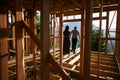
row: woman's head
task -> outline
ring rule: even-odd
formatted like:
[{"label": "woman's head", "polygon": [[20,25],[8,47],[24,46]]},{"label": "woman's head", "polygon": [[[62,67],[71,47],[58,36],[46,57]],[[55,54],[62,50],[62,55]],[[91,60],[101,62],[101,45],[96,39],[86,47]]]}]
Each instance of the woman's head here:
[{"label": "woman's head", "polygon": [[67,25],[65,29],[67,32],[69,30],[69,26]]}]

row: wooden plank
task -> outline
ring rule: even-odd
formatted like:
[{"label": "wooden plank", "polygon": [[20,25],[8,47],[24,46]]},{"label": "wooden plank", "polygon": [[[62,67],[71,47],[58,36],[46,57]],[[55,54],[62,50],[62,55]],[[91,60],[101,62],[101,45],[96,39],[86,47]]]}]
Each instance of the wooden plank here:
[{"label": "wooden plank", "polygon": [[[100,70],[109,71],[119,73],[119,71],[118,67],[111,66],[107,65],[104,65],[100,64]],[[93,68],[97,69],[97,64],[95,63],[91,63],[90,67]]]},{"label": "wooden plank", "polygon": [[[36,47],[35,49],[35,44],[32,40],[31,38],[27,38],[28,40],[28,46],[27,44],[28,48],[28,52],[27,50],[28,54],[32,53],[33,57],[33,62],[32,60],[33,64],[33,66],[36,70],[35,66],[36,66],[36,58],[37,60],[36,56],[37,57],[35,52],[36,50],[35,51]],[[37,32],[35,32],[36,30],[36,12],[35,7],[32,11],[31,9],[29,13],[30,22],[30,26],[34,34]],[[36,80],[36,71],[35,69],[34,72],[34,79]]]},{"label": "wooden plank", "polygon": [[[114,60],[115,56],[116,55],[107,54],[106,56],[105,54],[101,52],[100,57],[113,58]],[[91,55],[92,56],[97,56],[98,52],[93,52],[92,50]]]},{"label": "wooden plank", "polygon": [[[116,59],[112,58],[100,57],[100,60],[103,61],[107,61],[116,63]],[[98,59],[97,55],[96,57],[91,56],[91,59]]]},{"label": "wooden plank", "polygon": [[[100,70],[99,73],[100,76],[102,76],[106,75],[106,77],[110,77],[118,80],[120,79],[120,74],[107,71],[104,71]],[[90,73],[93,74],[97,75],[97,70],[95,69],[91,69]]]},{"label": "wooden plank", "polygon": [[[109,23],[109,11],[107,9],[107,13],[106,26],[106,37],[104,38],[108,38],[109,30],[108,31]],[[105,40],[105,54],[109,53],[107,52],[108,50],[108,40]],[[110,4],[110,1],[107,3]]]},{"label": "wooden plank", "polygon": [[63,67],[63,69],[64,69],[69,73],[71,77],[79,80],[80,78],[79,71],[74,70],[69,68]]},{"label": "wooden plank", "polygon": [[50,78],[50,80],[62,80],[62,78],[60,76],[52,74],[49,74]]},{"label": "wooden plank", "polygon": [[83,73],[84,71],[82,78],[83,76],[83,80],[89,80],[90,72],[90,57],[91,45],[90,47],[91,43],[90,43],[92,38],[91,38],[92,24],[92,13],[93,9],[92,11],[93,1],[89,0],[87,0],[82,2],[85,3],[85,7],[84,10],[86,11],[85,14],[86,18],[85,16],[86,20],[85,18],[85,38],[84,51],[84,56],[85,54],[84,59],[84,64]]},{"label": "wooden plank", "polygon": [[[28,55],[30,56],[25,56],[24,58],[24,62],[34,61],[33,60],[33,55]],[[16,60],[14,59],[9,61],[8,62],[8,67],[11,67],[16,65]],[[37,55],[36,60],[40,60],[40,56],[38,56]]]},{"label": "wooden plank", "polygon": [[49,62],[48,64],[49,60],[49,54],[48,56],[49,52],[49,46],[50,48],[49,43],[49,1],[44,0],[40,1],[42,2],[41,7],[42,5],[41,12],[41,18],[40,16],[41,23],[40,21],[41,25],[41,46],[42,44],[41,49],[41,70],[40,68],[41,72],[41,78],[40,76],[41,80],[49,80]]},{"label": "wooden plank", "polygon": [[64,62],[63,65],[63,67],[70,68],[70,69],[74,66],[70,64]]},{"label": "wooden plank", "polygon": [[72,19],[68,20],[63,20],[63,22],[77,22],[82,20],[80,19]]},{"label": "wooden plank", "polygon": [[[116,33],[116,38],[120,38],[120,2],[119,0],[118,5],[117,16],[117,20]],[[118,39],[117,41],[116,39],[116,44],[114,45],[116,45],[115,49],[116,53],[115,55],[118,61],[119,72],[120,70],[120,47],[119,49],[120,45],[120,39]]]},{"label": "wooden plank", "polygon": [[[16,70],[17,76],[17,80],[21,80],[21,78],[24,80],[25,80],[25,74],[24,61],[23,47],[23,30],[21,26],[22,25],[18,23],[15,27],[15,31],[16,45],[16,64],[17,72]],[[19,2],[16,0],[16,21],[18,21],[23,20],[22,9],[22,0],[19,1]]]},{"label": "wooden plank", "polygon": [[100,58],[101,48],[101,44],[102,40],[101,42],[101,36],[102,24],[102,18],[103,6],[103,0],[101,0],[100,3],[100,14],[99,12],[100,20],[99,29],[98,34],[99,38],[98,36],[98,65],[97,63],[98,66],[97,71],[98,69],[97,74],[98,74],[97,77],[99,78],[100,65]]},{"label": "wooden plank", "polygon": [[[0,80],[8,80],[8,64],[7,66],[8,58],[8,45],[7,36],[3,36],[5,37],[0,37]],[[7,13],[6,9],[2,9],[4,10],[2,14],[0,10],[0,35],[5,35],[9,33],[6,31],[4,32],[6,33],[1,33],[1,30],[6,30],[7,28]]]},{"label": "wooden plank", "polygon": [[69,57],[63,60],[63,62],[68,62],[74,58],[74,57],[78,55],[79,54],[76,54],[72,55]]},{"label": "wooden plank", "polygon": [[79,60],[80,56],[79,55],[77,56],[68,63],[72,65]]},{"label": "wooden plank", "polygon": [[[52,35],[54,36],[53,39],[54,39],[53,46],[53,56],[55,59],[55,55],[56,43],[56,37],[55,39],[56,33],[56,15],[55,11],[53,15],[54,19],[53,17],[54,23],[53,30],[54,34]],[[54,4],[54,6],[55,6],[55,5]],[[54,9],[55,9],[55,8],[54,7]]]},{"label": "wooden plank", "polygon": [[[12,27],[13,33],[13,38],[12,36],[13,40],[13,49],[15,49],[15,27]],[[15,21],[15,17],[12,13],[11,15],[11,17],[12,15],[11,20],[12,25]]]},{"label": "wooden plank", "polygon": [[62,5],[63,7],[62,1],[63,0],[61,0],[60,5],[61,5],[60,12],[60,21],[59,19],[60,23],[59,21],[60,25],[59,27],[61,28],[59,28],[60,36],[59,34],[60,38],[59,41],[60,39],[60,64],[62,67],[63,63],[63,9]]},{"label": "wooden plank", "polygon": [[49,30],[50,34],[49,33],[50,40],[50,49],[52,49],[52,35],[51,37],[52,33],[52,14],[49,14],[49,24],[50,32]]},{"label": "wooden plank", "polygon": [[[49,77],[50,77],[49,80],[62,80],[62,79],[59,75],[51,74],[50,72]],[[36,70],[37,75],[40,76],[41,75],[41,71],[40,70]]]},{"label": "wooden plank", "polygon": [[50,62],[51,63],[53,67],[63,79],[64,80],[71,80],[67,73],[61,68],[57,62],[55,62],[54,58],[50,55],[52,54],[49,54],[49,58]]},{"label": "wooden plank", "polygon": [[[117,63],[106,61],[100,61],[100,64],[106,65],[113,66],[117,67],[118,66]],[[98,60],[94,59],[91,59],[91,62],[94,63],[98,63]]]},{"label": "wooden plank", "polygon": [[[0,32],[0,38],[4,38],[8,37],[8,29],[6,28],[2,29],[1,27]],[[2,25],[1,24],[1,26],[2,26]],[[4,35],[3,36],[3,34],[4,34]]]},{"label": "wooden plank", "polygon": [[[84,72],[84,57],[85,53],[84,55],[84,50],[85,44],[84,46],[85,42],[85,37],[84,39],[85,33],[85,13],[84,8],[85,10],[85,5],[84,0],[82,0],[82,4],[81,17],[81,40],[80,45],[81,43],[81,47],[80,50],[81,48],[80,53],[80,61],[79,59],[80,63],[81,66],[79,70],[80,71],[80,75],[83,76]],[[83,77],[82,76],[82,78],[83,78]]]}]

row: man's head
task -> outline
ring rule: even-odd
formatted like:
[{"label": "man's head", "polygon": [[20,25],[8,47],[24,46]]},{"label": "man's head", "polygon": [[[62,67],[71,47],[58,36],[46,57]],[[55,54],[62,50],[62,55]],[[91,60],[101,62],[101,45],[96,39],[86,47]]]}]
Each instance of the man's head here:
[{"label": "man's head", "polygon": [[75,25],[74,29],[76,30],[77,28]]}]

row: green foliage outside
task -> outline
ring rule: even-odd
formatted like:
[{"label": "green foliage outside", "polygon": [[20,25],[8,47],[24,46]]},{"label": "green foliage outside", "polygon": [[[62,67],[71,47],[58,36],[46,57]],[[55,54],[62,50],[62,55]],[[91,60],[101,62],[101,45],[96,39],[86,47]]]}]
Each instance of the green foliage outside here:
[{"label": "green foliage outside", "polygon": [[36,13],[36,32],[38,37],[40,37],[40,14],[38,10]]},{"label": "green foliage outside", "polygon": [[[99,41],[99,39],[97,38],[92,38],[91,51],[98,51]],[[99,30],[92,30],[92,36],[99,36]],[[105,48],[105,42],[101,40],[101,52],[104,52]],[[103,30],[101,33],[101,37],[103,37]]]}]

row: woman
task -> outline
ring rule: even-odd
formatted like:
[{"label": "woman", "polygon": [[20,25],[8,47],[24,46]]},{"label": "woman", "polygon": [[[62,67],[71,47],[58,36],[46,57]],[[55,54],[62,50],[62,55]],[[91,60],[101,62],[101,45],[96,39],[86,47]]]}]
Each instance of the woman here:
[{"label": "woman", "polygon": [[69,56],[70,52],[70,35],[69,26],[66,26],[64,32],[63,31],[64,36],[63,49],[63,54],[68,54]]}]

